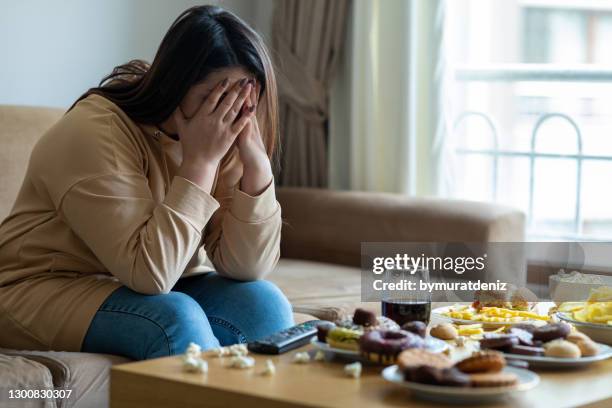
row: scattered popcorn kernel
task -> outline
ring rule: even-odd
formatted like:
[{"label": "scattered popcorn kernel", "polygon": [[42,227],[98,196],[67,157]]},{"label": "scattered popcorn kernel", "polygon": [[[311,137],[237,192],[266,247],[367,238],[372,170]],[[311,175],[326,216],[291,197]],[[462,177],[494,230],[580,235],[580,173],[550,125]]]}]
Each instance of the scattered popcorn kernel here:
[{"label": "scattered popcorn kernel", "polygon": [[310,355],[306,352],[298,352],[296,353],[295,354],[293,360],[294,363],[302,364],[309,363],[310,361]]},{"label": "scattered popcorn kernel", "polygon": [[315,355],[314,358],[315,361],[324,361],[325,359],[325,354],[322,350],[318,350]]},{"label": "scattered popcorn kernel", "polygon": [[200,357],[201,353],[201,348],[198,344],[191,342],[190,342],[185,352],[186,356],[196,357]]},{"label": "scattered popcorn kernel", "polygon": [[276,369],[274,363],[273,364],[272,360],[268,359],[269,360],[266,360],[264,369],[262,373],[262,375],[267,376],[271,376],[275,375],[276,371]]},{"label": "scattered popcorn kernel", "polygon": [[344,366],[344,373],[349,376],[353,378],[359,378],[361,375],[362,369],[362,365],[360,362],[356,362]]},{"label": "scattered popcorn kernel", "polygon": [[230,362],[229,366],[233,368],[244,369],[253,367],[256,361],[252,358],[247,356],[242,355],[244,356],[234,356],[230,361]]},{"label": "scattered popcorn kernel", "polygon": [[235,356],[243,356],[248,354],[248,349],[246,344],[235,344],[228,347],[229,353],[230,355]]},{"label": "scattered popcorn kernel", "polygon": [[204,374],[208,372],[208,365],[206,361],[198,357],[194,357],[192,356],[186,355],[183,360],[183,367],[184,371],[192,373],[199,373]]}]

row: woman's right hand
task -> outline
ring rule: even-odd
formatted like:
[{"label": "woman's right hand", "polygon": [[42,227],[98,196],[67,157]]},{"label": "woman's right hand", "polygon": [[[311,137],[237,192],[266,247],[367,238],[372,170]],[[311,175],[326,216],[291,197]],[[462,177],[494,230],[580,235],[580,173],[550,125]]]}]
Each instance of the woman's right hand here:
[{"label": "woman's right hand", "polygon": [[183,159],[178,175],[195,183],[207,191],[211,191],[214,178],[219,163],[234,142],[237,136],[248,123],[255,111],[242,109],[244,104],[251,92],[252,84],[245,79],[239,81],[223,96],[230,82],[226,79],[219,83],[203,102],[195,115],[188,119],[184,116],[179,106],[175,111],[174,116],[183,152]]}]

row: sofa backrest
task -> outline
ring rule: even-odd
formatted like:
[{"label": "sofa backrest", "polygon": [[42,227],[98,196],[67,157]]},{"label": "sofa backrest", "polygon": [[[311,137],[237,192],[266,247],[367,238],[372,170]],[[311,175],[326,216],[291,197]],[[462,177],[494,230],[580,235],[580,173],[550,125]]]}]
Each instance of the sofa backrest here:
[{"label": "sofa backrest", "polygon": [[64,114],[64,109],[4,105],[0,105],[0,220],[4,219],[10,212],[23,180],[32,148],[41,135],[57,121]]}]

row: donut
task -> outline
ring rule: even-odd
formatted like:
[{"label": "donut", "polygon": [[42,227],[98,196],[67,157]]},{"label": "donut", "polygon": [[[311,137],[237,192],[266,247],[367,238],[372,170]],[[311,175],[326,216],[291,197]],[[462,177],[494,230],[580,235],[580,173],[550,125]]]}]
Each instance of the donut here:
[{"label": "donut", "polygon": [[544,344],[545,352],[545,356],[549,357],[568,358],[579,358],[581,354],[580,348],[575,344],[565,340],[557,339]]},{"label": "donut", "polygon": [[503,355],[499,352],[487,350],[489,351],[482,351],[473,353],[473,355],[459,362],[454,366],[464,373],[499,372],[506,366],[506,361]]},{"label": "donut", "polygon": [[533,333],[533,339],[541,341],[546,343],[547,342],[558,339],[563,339],[569,335],[571,331],[571,327],[565,323],[550,323],[543,326],[536,328]]},{"label": "donut", "polygon": [[519,339],[519,344],[526,346],[533,346],[533,334],[523,329],[519,328],[511,328],[510,330],[510,334],[515,336]]},{"label": "donut", "polygon": [[377,324],[374,328],[376,329],[383,330],[400,331],[400,326],[393,320],[387,317],[383,316],[379,316],[378,318],[377,316]]},{"label": "donut", "polygon": [[528,332],[532,334],[534,334],[533,333],[537,327],[533,324],[525,323],[520,323],[510,326],[509,331],[513,329],[520,329]]},{"label": "donut", "polygon": [[456,369],[451,367],[447,368],[441,368],[425,365],[408,368],[404,373],[405,380],[426,384],[446,386],[465,387],[470,384],[470,377]]},{"label": "donut", "polygon": [[424,322],[418,321],[411,321],[413,322],[409,322],[405,323],[402,327],[402,330],[404,330],[415,334],[420,336],[421,338],[425,338],[426,334],[427,326]]},{"label": "donut", "polygon": [[404,350],[411,348],[418,348],[423,347],[424,343],[423,339],[412,333],[403,330],[397,331],[375,330],[366,333],[359,339],[359,347],[361,354],[369,360],[376,363],[389,364],[395,363],[397,355]]},{"label": "donut", "polygon": [[318,323],[316,327],[317,329],[317,337],[318,341],[322,342],[326,342],[326,338],[328,334],[331,329],[336,327],[335,323],[325,321],[327,322]]},{"label": "donut", "polygon": [[533,356],[540,356],[544,355],[544,348],[540,347],[536,347],[521,345],[517,345],[510,347],[507,351],[507,353],[512,354],[524,355]]},{"label": "donut", "polygon": [[480,341],[480,347],[483,349],[504,350],[519,344],[519,340],[517,336],[513,335],[505,334],[489,333],[485,333],[483,337]]},{"label": "donut", "polygon": [[329,330],[326,338],[326,342],[332,347],[356,351],[359,350],[359,340],[363,333],[361,331],[340,327],[336,327]]},{"label": "donut", "polygon": [[453,365],[451,359],[447,356],[441,353],[433,353],[424,349],[413,348],[402,351],[397,357],[397,364],[402,371],[420,366],[429,366],[437,368],[449,368]]},{"label": "donut", "polygon": [[370,311],[361,308],[357,308],[354,313],[352,320],[354,324],[367,327],[370,326],[376,326],[378,323],[377,319],[376,314]]},{"label": "donut", "polygon": [[458,338],[458,332],[456,328],[452,324],[448,323],[443,323],[433,326],[430,330],[430,335],[437,338],[444,340],[452,340]]}]

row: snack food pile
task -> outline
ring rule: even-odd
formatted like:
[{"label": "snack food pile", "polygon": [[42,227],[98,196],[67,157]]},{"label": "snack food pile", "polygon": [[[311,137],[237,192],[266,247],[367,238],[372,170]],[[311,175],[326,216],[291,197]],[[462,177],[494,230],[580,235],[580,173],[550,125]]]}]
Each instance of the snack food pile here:
[{"label": "snack food pile", "polygon": [[502,372],[507,363],[501,352],[493,351],[479,351],[456,363],[443,354],[434,354],[424,349],[411,349],[402,352],[398,357],[398,367],[402,372],[406,381],[434,385],[460,387],[495,387],[512,386],[518,383],[518,377],[513,373]]},{"label": "snack food pile", "polygon": [[577,358],[597,355],[599,351],[597,344],[584,334],[571,329],[570,325],[563,323],[551,323],[538,327],[527,324],[508,327],[504,333],[485,333],[480,342],[480,348],[485,349],[501,351],[506,353],[533,356],[542,356],[562,358]]},{"label": "snack food pile", "polygon": [[612,288],[603,286],[602,287],[592,290],[588,300],[585,302],[567,302],[563,303],[559,306],[558,311],[570,313],[575,320],[583,322],[608,325],[612,326]]},{"label": "snack food pile", "polygon": [[426,326],[424,322],[409,322],[401,328],[393,321],[385,317],[377,317],[373,312],[357,308],[352,318],[346,318],[334,323],[329,322],[317,325],[317,337],[320,342],[324,342],[335,348],[357,351],[369,361],[382,364],[393,364],[398,354],[404,350],[414,348],[423,348],[425,344]]},{"label": "snack food pile", "polygon": [[445,316],[456,319],[467,320],[488,323],[513,323],[534,320],[548,321],[551,318],[547,315],[540,315],[532,311],[520,310],[491,306],[482,306],[478,308],[466,305],[458,305],[452,307],[447,311],[441,314]]}]

